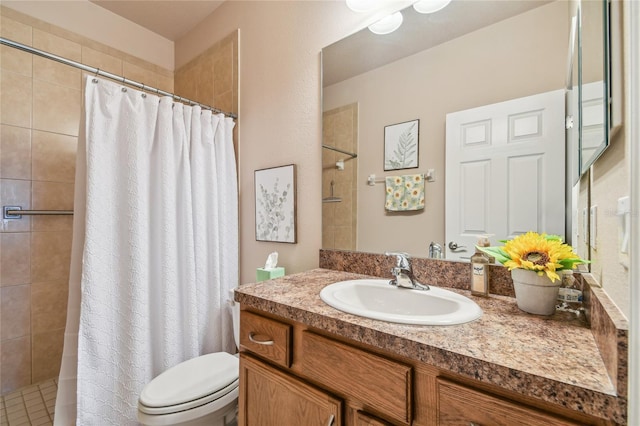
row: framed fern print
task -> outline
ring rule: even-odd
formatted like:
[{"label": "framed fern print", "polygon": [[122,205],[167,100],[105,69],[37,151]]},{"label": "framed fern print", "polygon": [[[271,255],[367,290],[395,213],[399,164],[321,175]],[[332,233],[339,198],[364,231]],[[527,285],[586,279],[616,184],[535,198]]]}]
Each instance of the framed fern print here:
[{"label": "framed fern print", "polygon": [[384,130],[384,171],[418,168],[419,126],[419,119],[386,126]]}]

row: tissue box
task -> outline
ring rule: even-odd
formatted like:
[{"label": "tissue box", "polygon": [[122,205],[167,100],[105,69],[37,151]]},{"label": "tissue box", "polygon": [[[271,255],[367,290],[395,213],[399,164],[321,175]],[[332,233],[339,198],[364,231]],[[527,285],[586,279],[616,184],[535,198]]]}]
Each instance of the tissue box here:
[{"label": "tissue box", "polygon": [[256,278],[258,282],[280,277],[285,275],[285,267],[278,267],[271,269],[257,268],[256,274]]}]

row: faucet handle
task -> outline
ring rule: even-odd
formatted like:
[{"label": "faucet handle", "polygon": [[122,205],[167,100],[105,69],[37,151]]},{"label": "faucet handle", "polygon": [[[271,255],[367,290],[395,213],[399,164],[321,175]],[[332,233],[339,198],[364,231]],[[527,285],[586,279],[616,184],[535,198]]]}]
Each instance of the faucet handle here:
[{"label": "faucet handle", "polygon": [[409,254],[405,252],[385,252],[385,255],[390,256],[396,256],[396,267],[400,268],[409,269],[410,267],[410,260],[411,258]]}]

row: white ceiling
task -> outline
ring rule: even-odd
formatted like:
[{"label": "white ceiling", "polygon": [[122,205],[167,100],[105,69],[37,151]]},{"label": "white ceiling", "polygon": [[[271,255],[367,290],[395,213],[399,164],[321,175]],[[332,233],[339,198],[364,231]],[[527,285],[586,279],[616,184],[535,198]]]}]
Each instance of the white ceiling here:
[{"label": "white ceiling", "polygon": [[89,1],[168,39],[174,42],[187,33],[222,4],[224,0],[101,0],[89,0]]}]

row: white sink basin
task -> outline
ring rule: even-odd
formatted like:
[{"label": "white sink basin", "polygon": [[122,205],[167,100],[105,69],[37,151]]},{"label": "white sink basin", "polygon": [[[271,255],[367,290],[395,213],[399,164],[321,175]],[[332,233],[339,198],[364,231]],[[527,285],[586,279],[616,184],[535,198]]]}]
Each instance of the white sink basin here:
[{"label": "white sink basin", "polygon": [[478,319],[482,314],[481,308],[472,300],[457,293],[432,286],[428,291],[399,288],[388,284],[390,280],[378,279],[354,280],[342,281],[327,286],[321,290],[320,297],[327,304],[341,311],[364,317],[398,323],[422,325],[449,325],[460,324]]}]

